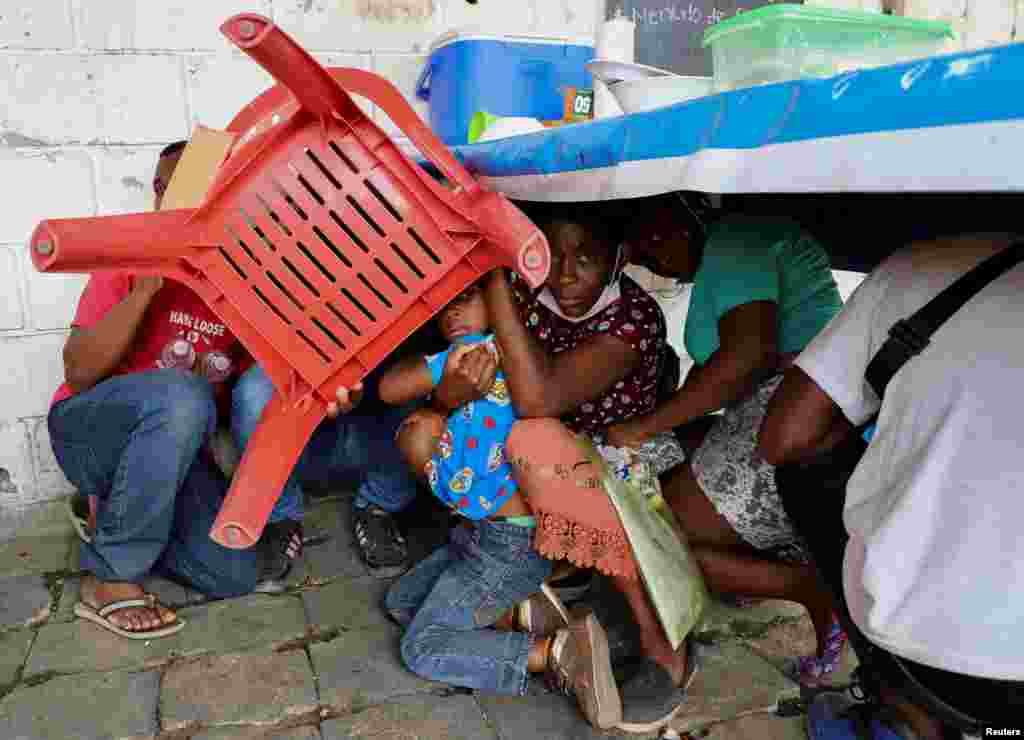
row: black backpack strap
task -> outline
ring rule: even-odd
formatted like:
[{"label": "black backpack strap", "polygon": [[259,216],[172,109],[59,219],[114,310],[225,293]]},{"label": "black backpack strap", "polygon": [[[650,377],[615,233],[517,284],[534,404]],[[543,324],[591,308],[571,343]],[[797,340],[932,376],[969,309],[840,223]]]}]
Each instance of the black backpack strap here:
[{"label": "black backpack strap", "polygon": [[1017,242],[982,262],[966,273],[945,289],[909,318],[899,320],[890,328],[888,337],[866,368],[865,377],[880,400],[892,378],[907,362],[926,348],[934,332],[984,287],[1024,259],[1024,242]]}]

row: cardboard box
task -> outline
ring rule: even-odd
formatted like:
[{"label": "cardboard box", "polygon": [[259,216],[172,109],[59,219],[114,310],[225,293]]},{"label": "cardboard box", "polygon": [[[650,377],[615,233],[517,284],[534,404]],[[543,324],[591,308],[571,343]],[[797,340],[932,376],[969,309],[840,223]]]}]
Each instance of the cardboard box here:
[{"label": "cardboard box", "polygon": [[202,203],[216,175],[218,169],[230,152],[237,137],[236,134],[198,126],[189,142],[183,151],[163,199],[161,210],[196,208]]}]

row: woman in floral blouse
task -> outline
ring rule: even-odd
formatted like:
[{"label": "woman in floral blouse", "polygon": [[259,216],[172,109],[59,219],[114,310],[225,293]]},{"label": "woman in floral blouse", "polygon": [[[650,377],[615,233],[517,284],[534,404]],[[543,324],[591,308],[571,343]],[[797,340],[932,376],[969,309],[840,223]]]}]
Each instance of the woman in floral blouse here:
[{"label": "woman in floral blouse", "polygon": [[[603,445],[608,428],[656,410],[659,379],[668,355],[664,314],[654,299],[621,271],[629,258],[615,219],[609,219],[606,205],[531,207],[530,215],[544,231],[551,247],[552,267],[546,286],[534,295],[502,271],[493,272],[485,281],[488,306],[501,355],[502,367],[520,420],[508,437],[506,453],[538,522],[534,548],[551,559],[567,559],[582,567],[594,567],[612,577],[640,615],[649,613],[636,601],[645,599],[636,564],[614,508],[584,461],[572,433],[584,433]],[[684,461],[680,446],[670,430],[647,439],[638,452],[659,474]],[[444,380],[438,390],[450,406],[473,399],[473,394],[459,398],[446,391]]]}]

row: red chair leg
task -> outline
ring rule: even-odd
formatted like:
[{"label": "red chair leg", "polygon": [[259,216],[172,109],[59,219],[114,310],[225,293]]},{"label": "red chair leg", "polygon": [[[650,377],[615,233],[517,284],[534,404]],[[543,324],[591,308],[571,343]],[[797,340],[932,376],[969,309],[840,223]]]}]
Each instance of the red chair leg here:
[{"label": "red chair leg", "polygon": [[302,452],[313,433],[325,416],[325,404],[315,400],[307,405],[287,403],[276,393],[262,414],[260,421],[249,442],[234,477],[232,485],[210,532],[211,539],[225,547],[239,549],[251,547],[259,540],[270,513]]}]

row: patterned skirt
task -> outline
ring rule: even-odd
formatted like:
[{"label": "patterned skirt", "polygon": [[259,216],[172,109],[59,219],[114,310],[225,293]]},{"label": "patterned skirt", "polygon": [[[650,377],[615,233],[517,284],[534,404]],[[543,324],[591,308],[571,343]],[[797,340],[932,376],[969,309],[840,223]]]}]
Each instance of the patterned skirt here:
[{"label": "patterned skirt", "polygon": [[[532,419],[517,422],[508,438],[506,449],[517,478],[537,521],[534,548],[543,555],[554,560],[565,559],[580,567],[594,568],[604,574],[639,579],[639,573],[627,536],[619,521],[617,512],[578,446],[572,433],[556,419]],[[638,457],[649,465],[657,475],[685,462],[685,454],[673,434],[664,433],[649,441],[638,452]]]},{"label": "patterned skirt", "polygon": [[807,563],[808,553],[805,544],[796,532],[784,509],[776,488],[774,467],[756,455],[757,437],[768,403],[784,377],[779,373],[762,382],[753,394],[727,408],[713,425],[693,457],[691,465],[696,479],[705,495],[741,538],[756,549],[775,559]]}]

